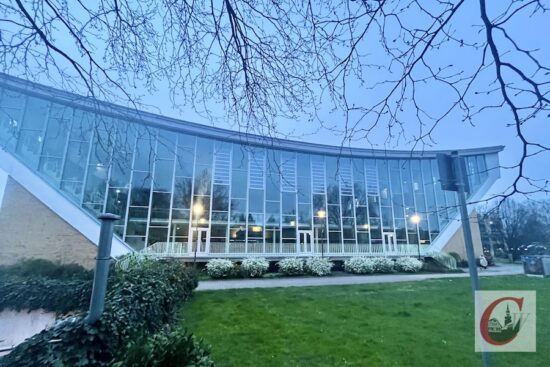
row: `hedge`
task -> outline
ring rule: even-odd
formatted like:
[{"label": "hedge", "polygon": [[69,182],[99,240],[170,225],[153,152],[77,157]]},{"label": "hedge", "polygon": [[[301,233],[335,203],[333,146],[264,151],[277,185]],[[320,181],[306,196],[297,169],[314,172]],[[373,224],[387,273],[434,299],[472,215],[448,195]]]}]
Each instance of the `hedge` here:
[{"label": "hedge", "polygon": [[62,280],[92,280],[93,276],[93,270],[88,270],[77,264],[63,264],[55,263],[51,261],[43,259],[25,259],[11,265],[0,266],[0,280],[4,279],[9,280],[12,278],[24,278],[28,279],[41,278],[46,278]]},{"label": "hedge", "polygon": [[205,346],[202,340],[198,340],[191,334],[182,328],[178,328],[172,331],[165,329],[158,333],[148,338],[139,339],[131,341],[124,357],[120,360],[113,364],[113,367],[124,367],[183,366],[206,367],[213,367],[214,363],[209,354],[209,348]]},{"label": "hedge", "polygon": [[0,283],[0,311],[7,309],[12,309],[17,311],[24,310],[30,311],[40,309],[63,314],[73,311],[83,311],[87,309],[90,301],[92,286],[92,281],[84,280],[63,281],[63,280],[40,278],[22,281],[13,278]]},{"label": "hedge", "polygon": [[107,366],[124,357],[128,347],[128,342],[155,334],[173,320],[175,311],[179,304],[190,296],[192,291],[198,284],[197,273],[186,270],[180,263],[147,260],[127,271],[115,268],[110,280],[105,311],[100,319],[92,325],[85,324],[83,315],[69,318],[42,332],[28,339],[0,360],[0,366],[57,366],[61,365],[74,366]]}]

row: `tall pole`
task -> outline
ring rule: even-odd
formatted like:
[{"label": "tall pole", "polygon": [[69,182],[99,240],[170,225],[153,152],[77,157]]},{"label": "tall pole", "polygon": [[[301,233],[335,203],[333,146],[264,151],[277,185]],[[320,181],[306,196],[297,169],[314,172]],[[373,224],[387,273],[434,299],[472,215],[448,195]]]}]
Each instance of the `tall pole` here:
[{"label": "tall pole", "polygon": [[100,318],[104,308],[109,269],[111,248],[112,244],[114,221],[120,219],[118,215],[107,213],[98,215],[98,218],[101,222],[100,234],[96,259],[96,264],[94,274],[94,278],[90,305],[88,314],[85,319],[85,323],[92,324]]},{"label": "tall pole", "polygon": [[[479,279],[478,277],[476,260],[474,250],[471,230],[467,206],[465,190],[465,181],[467,178],[461,160],[464,159],[457,154],[453,154],[453,159],[457,180],[456,184],[458,188],[457,194],[458,198],[465,243],[467,257],[472,290],[475,298],[475,293],[479,288]],[[483,364],[486,367],[490,367],[490,357],[488,352],[481,352]]]}]

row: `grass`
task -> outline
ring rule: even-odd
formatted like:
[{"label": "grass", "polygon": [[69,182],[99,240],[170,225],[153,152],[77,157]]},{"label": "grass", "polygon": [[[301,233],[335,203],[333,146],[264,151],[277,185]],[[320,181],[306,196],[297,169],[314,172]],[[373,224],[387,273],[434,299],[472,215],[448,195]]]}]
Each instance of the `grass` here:
[{"label": "grass", "polygon": [[[211,344],[213,356],[218,366],[474,366],[481,366],[480,354],[474,352],[473,305],[469,279],[462,278],[403,283],[289,288],[252,289],[198,292],[182,310],[182,321],[184,325]],[[548,366],[547,349],[550,344],[550,280],[520,276],[485,277],[480,280],[482,288],[488,290],[537,290],[537,353],[492,353],[493,366]]]}]

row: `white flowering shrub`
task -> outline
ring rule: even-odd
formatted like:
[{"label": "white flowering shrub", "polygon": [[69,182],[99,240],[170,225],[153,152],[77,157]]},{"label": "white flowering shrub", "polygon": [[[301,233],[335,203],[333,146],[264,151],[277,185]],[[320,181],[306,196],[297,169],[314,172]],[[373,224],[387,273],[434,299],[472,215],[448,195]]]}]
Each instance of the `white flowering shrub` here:
[{"label": "white flowering shrub", "polygon": [[422,269],[423,263],[423,262],[415,258],[409,257],[401,257],[396,260],[395,265],[396,270],[402,272],[407,272],[414,273],[418,272]]},{"label": "white flowering shrub", "polygon": [[217,279],[222,278],[226,278],[231,277],[234,273],[234,264],[231,260],[225,259],[213,259],[208,261],[206,265],[207,273],[210,277]]},{"label": "white flowering shrub", "polygon": [[376,257],[372,259],[374,267],[374,272],[379,273],[390,273],[394,271],[394,261],[388,258],[380,257]]},{"label": "white flowering shrub", "polygon": [[373,259],[366,257],[353,257],[345,261],[344,266],[345,271],[349,273],[358,274],[370,274],[374,272],[374,263]]},{"label": "white flowering shrub", "polygon": [[305,269],[308,274],[319,276],[323,276],[330,275],[333,264],[329,259],[320,257],[311,257],[306,260],[305,265]]},{"label": "white flowering shrub", "polygon": [[280,272],[286,275],[300,275],[304,273],[304,260],[297,258],[285,258],[278,262],[279,272]]},{"label": "white flowering shrub", "polygon": [[426,257],[431,257],[437,261],[438,263],[444,267],[449,270],[456,270],[457,268],[457,263],[456,259],[452,256],[443,252],[439,252],[431,251],[433,252],[428,252],[423,255]]},{"label": "white flowering shrub", "polygon": [[268,261],[264,258],[259,257],[255,258],[248,258],[243,260],[240,267],[241,271],[244,276],[251,277],[261,277],[267,272],[269,265]]}]

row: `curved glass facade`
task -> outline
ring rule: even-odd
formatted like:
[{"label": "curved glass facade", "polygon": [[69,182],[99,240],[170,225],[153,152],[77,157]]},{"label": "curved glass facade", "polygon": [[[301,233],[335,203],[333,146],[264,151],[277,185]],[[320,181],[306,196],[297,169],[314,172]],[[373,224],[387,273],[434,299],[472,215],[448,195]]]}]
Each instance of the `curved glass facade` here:
[{"label": "curved glass facade", "polygon": [[[92,215],[107,212],[121,215],[115,226],[115,233],[134,249],[176,256],[188,256],[196,251],[199,256],[241,256],[247,254],[260,254],[264,256],[322,253],[329,255],[374,254],[414,254],[434,241],[456,214],[455,194],[440,190],[438,168],[434,158],[392,158],[391,152],[384,158],[374,157],[309,153],[303,149],[277,149],[233,140],[191,135],[173,126],[169,129],[97,113],[75,102],[65,103],[4,87],[0,90],[0,143],[2,147],[40,175],[46,181]],[[486,154],[474,154],[466,157],[471,191],[477,190],[488,178]]]}]

